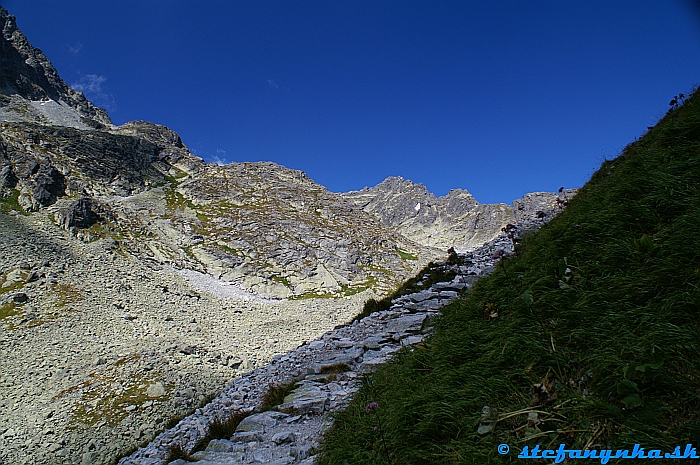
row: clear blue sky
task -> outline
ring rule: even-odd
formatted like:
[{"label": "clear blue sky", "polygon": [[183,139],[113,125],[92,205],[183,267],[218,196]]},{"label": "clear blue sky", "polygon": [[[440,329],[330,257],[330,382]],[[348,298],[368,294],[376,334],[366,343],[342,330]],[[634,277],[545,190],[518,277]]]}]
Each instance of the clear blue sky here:
[{"label": "clear blue sky", "polygon": [[361,189],[396,174],[423,184],[440,196],[457,187],[469,189],[479,202],[510,202],[527,192],[581,186],[605,158],[613,158],[666,112],[670,98],[700,83],[700,15],[689,0],[526,1],[252,1],[104,0],[78,1],[1,0],[33,45],[43,50],[69,85],[83,89],[93,102],[107,108],[116,125],[138,118],[174,128],[193,152],[210,161],[273,161],[304,172],[333,191]]}]

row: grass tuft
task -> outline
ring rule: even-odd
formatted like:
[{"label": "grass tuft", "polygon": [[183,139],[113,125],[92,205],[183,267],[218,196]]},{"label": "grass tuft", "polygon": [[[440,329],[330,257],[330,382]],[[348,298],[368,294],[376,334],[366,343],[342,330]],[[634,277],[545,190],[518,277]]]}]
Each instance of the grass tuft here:
[{"label": "grass tuft", "polygon": [[321,374],[339,374],[347,372],[351,370],[351,367],[345,363],[338,363],[328,366],[324,366],[321,370]]},{"label": "grass tuft", "polygon": [[27,212],[20,206],[18,199],[20,194],[20,191],[16,189],[13,189],[10,195],[4,198],[0,197],[0,212],[7,214],[12,211],[14,211],[26,216],[31,214]]},{"label": "grass tuft", "polygon": [[268,411],[273,409],[284,402],[284,398],[290,394],[294,390],[299,379],[294,379],[288,383],[275,385],[270,386],[264,396],[259,411]]},{"label": "grass tuft", "polygon": [[406,252],[400,249],[397,249],[397,252],[402,259],[407,260],[418,260],[418,257],[415,256],[408,252]]},{"label": "grass tuft", "polygon": [[9,302],[0,306],[0,320],[19,314],[19,310],[17,310],[17,304],[14,302]]}]

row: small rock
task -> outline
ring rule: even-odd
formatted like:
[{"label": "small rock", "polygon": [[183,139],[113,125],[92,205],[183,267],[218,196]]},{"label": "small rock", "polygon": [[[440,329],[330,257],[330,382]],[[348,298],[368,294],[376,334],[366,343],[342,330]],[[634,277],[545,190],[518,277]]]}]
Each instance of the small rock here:
[{"label": "small rock", "polygon": [[320,348],[322,348],[325,344],[325,342],[320,340],[316,340],[309,343],[309,348],[315,349]]},{"label": "small rock", "polygon": [[236,431],[230,439],[233,442],[241,443],[254,442],[261,442],[263,439],[263,434],[257,431],[244,431],[240,432]]},{"label": "small rock", "polygon": [[94,452],[87,452],[82,455],[82,460],[81,464],[84,465],[91,465],[95,463],[97,456],[98,455]]},{"label": "small rock", "polygon": [[290,443],[294,443],[296,438],[294,433],[290,431],[282,431],[277,433],[272,436],[272,440],[275,444]]},{"label": "small rock", "polygon": [[28,283],[38,281],[45,274],[35,270],[34,269],[27,277],[27,281]]},{"label": "small rock", "polygon": [[285,397],[284,402],[277,407],[279,411],[294,414],[317,413],[324,413],[328,399],[327,395],[318,386],[310,385],[304,385],[296,389],[289,395]]},{"label": "small rock", "polygon": [[409,336],[401,340],[402,345],[412,345],[417,344],[423,341],[424,337],[424,336],[420,335],[417,335],[413,336]]},{"label": "small rock", "polygon": [[482,435],[490,433],[493,430],[497,415],[493,408],[485,405],[482,409],[480,423],[477,432]]},{"label": "small rock", "polygon": [[20,293],[22,292],[14,294],[13,299],[14,302],[17,303],[24,303],[28,301],[29,300],[27,295],[24,293]]},{"label": "small rock", "polygon": [[151,384],[148,388],[146,392],[146,395],[151,398],[158,397],[165,395],[165,389],[162,383],[158,382],[157,383]]},{"label": "small rock", "polygon": [[345,338],[341,338],[343,339],[336,340],[334,344],[336,348],[342,349],[347,348],[351,348],[354,344],[352,340]]},{"label": "small rock", "polygon": [[195,353],[196,349],[196,347],[189,345],[182,344],[177,347],[177,348],[182,354],[187,355],[191,355]]},{"label": "small rock", "polygon": [[214,439],[210,441],[205,450],[213,452],[245,452],[245,447],[228,440],[224,439]]},{"label": "small rock", "polygon": [[390,321],[387,325],[386,331],[390,333],[395,333],[415,331],[420,331],[424,321],[428,316],[425,314],[416,314],[412,315],[407,315]]},{"label": "small rock", "polygon": [[295,446],[291,448],[290,455],[294,457],[298,460],[304,460],[310,456],[310,452],[313,447],[307,444],[308,445],[301,445]]},{"label": "small rock", "polygon": [[267,429],[275,426],[279,420],[289,416],[284,413],[272,411],[268,411],[257,414],[251,415],[243,419],[238,425],[236,429],[236,433],[243,432],[254,432],[263,433]]}]

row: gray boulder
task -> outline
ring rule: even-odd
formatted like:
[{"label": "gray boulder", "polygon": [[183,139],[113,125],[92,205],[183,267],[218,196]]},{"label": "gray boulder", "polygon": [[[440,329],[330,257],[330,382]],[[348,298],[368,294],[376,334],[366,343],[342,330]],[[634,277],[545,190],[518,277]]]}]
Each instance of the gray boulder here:
[{"label": "gray boulder", "polygon": [[55,216],[55,220],[57,224],[67,230],[74,228],[87,228],[104,219],[102,215],[103,207],[91,198],[82,198],[68,204],[57,212]]}]

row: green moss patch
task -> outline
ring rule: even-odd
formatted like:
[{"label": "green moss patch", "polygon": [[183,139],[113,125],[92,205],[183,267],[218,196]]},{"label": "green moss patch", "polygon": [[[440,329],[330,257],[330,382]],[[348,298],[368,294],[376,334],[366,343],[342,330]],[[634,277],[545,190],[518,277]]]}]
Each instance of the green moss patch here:
[{"label": "green moss patch", "polygon": [[0,306],[0,320],[19,314],[21,312],[17,308],[17,304],[14,302],[10,302]]},{"label": "green moss patch", "polygon": [[52,286],[52,293],[56,300],[55,304],[57,308],[60,308],[83,301],[84,297],[75,287],[70,284],[57,284]]},{"label": "green moss patch", "polygon": [[407,260],[418,260],[418,257],[415,256],[408,252],[406,252],[400,249],[397,249],[397,252],[402,259]]},{"label": "green moss patch", "polygon": [[26,212],[20,205],[18,201],[20,191],[14,188],[11,195],[4,198],[0,198],[0,212],[7,214],[11,211],[15,211],[23,215],[30,215],[30,213]]}]

